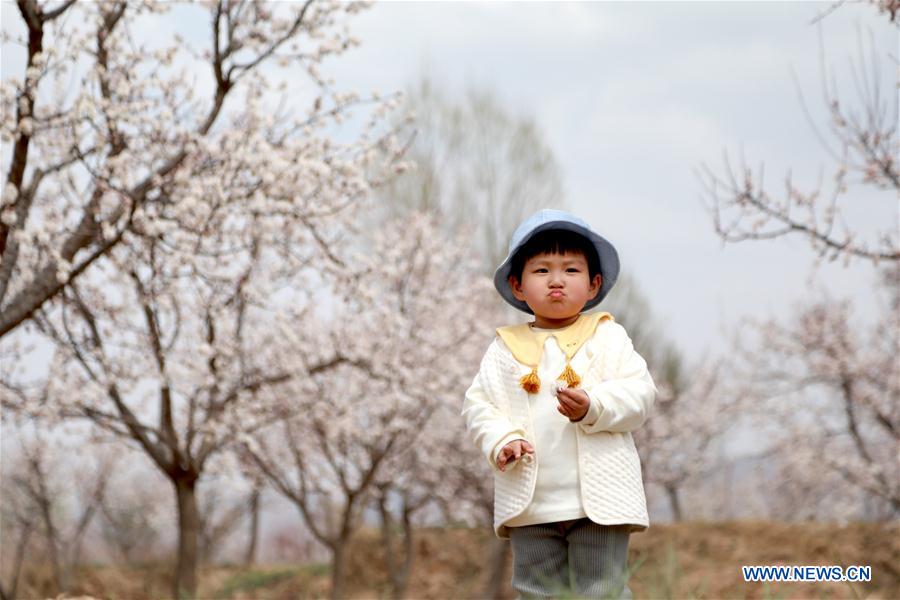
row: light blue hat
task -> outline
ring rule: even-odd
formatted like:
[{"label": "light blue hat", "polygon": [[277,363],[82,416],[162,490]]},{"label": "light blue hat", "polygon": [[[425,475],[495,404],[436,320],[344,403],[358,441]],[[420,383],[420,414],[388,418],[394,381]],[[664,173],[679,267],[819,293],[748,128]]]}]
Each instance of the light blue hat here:
[{"label": "light blue hat", "polygon": [[509,246],[508,256],[496,271],[493,278],[495,287],[504,300],[514,307],[529,314],[534,314],[526,303],[515,298],[508,282],[511,271],[513,259],[518,251],[536,234],[545,230],[554,229],[570,231],[581,235],[591,242],[597,253],[602,281],[600,290],[596,296],[587,302],[583,310],[587,310],[599,304],[615,284],[620,268],[618,253],[611,243],[591,229],[586,222],[574,215],[563,211],[551,209],[542,209],[532,215],[519,225],[513,234]]}]

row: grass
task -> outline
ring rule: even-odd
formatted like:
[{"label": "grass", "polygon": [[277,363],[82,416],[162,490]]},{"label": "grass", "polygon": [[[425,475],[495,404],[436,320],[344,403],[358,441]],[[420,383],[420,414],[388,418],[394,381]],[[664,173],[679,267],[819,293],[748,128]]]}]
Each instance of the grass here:
[{"label": "grass", "polygon": [[[651,598],[676,598],[688,600],[706,597],[706,591],[708,587],[708,577],[704,577],[700,583],[692,585],[686,580],[685,573],[676,553],[674,544],[670,539],[666,544],[665,551],[662,560],[655,559],[646,566],[640,574],[640,578],[644,583],[646,595]],[[648,561],[649,556],[643,556],[635,566],[630,568],[631,577],[637,572],[640,565]]]},{"label": "grass", "polygon": [[787,597],[782,593],[777,592],[772,590],[771,586],[769,582],[763,582],[763,600],[782,600]]},{"label": "grass", "polygon": [[264,588],[297,575],[298,569],[278,569],[273,571],[255,570],[251,570],[237,573],[231,576],[215,594],[215,598],[221,598],[226,599],[230,598],[237,592],[248,592]]}]

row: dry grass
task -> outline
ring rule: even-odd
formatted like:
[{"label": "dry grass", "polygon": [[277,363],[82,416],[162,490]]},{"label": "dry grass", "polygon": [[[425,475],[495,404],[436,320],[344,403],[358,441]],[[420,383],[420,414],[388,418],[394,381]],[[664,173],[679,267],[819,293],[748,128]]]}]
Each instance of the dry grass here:
[{"label": "dry grass", "polygon": [[[842,526],[821,523],[791,524],[764,522],[693,522],[669,525],[655,524],[646,532],[631,536],[629,564],[634,571],[629,584],[636,598],[726,598],[749,599],[800,598],[846,598],[891,599],[900,597],[900,524],[861,523]],[[490,574],[484,570],[493,533],[487,530],[429,529],[417,531],[416,554],[408,596],[417,600],[479,598]],[[243,569],[235,567],[212,567],[201,570],[199,598],[230,598],[235,600],[325,598],[329,588],[327,565],[281,565]],[[83,567],[77,574],[71,596],[135,599],[169,597],[168,569],[160,564],[134,567]],[[741,565],[871,565],[872,583],[749,583],[742,581]],[[350,555],[348,587],[351,598],[374,599],[390,597],[379,536],[376,531],[364,531],[357,537]],[[21,598],[54,598],[46,579],[33,569],[20,588]],[[516,597],[506,577],[505,598]]]},{"label": "dry grass", "polygon": [[[630,561],[644,561],[631,586],[637,597],[706,598],[877,598],[891,599],[900,597],[900,575],[897,558],[900,554],[900,528],[899,524],[865,523],[842,526],[820,523],[789,524],[761,522],[704,523],[653,526],[647,533],[632,536]],[[745,565],[871,565],[873,582],[852,584],[835,582],[800,583],[749,583],[743,581],[740,566]]]}]

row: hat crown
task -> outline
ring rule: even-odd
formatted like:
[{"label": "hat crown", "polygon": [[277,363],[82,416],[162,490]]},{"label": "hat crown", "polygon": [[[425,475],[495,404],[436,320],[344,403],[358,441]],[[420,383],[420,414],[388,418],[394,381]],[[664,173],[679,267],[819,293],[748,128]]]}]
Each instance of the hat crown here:
[{"label": "hat crown", "polygon": [[511,237],[507,252],[511,254],[517,247],[525,236],[537,227],[546,223],[564,221],[577,225],[585,229],[590,230],[590,226],[583,220],[575,215],[558,209],[540,209],[529,217],[518,226]]}]

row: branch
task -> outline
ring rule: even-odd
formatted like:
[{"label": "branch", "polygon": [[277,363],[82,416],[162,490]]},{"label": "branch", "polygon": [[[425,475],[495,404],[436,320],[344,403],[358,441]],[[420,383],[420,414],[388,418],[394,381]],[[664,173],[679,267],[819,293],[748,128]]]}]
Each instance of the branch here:
[{"label": "branch", "polygon": [[248,63],[242,64],[235,63],[229,68],[227,78],[230,79],[235,70],[241,71],[234,78],[235,81],[257,66],[263,61],[268,58],[281,46],[288,40],[296,34],[302,24],[307,11],[313,3],[313,0],[306,0],[296,19],[289,30],[272,44],[254,60]]},{"label": "branch", "polygon": [[[50,261],[34,279],[32,284],[20,291],[14,299],[0,311],[0,338],[32,316],[37,308],[54,297],[65,287],[66,283],[59,283],[56,277],[57,267],[55,261]],[[67,282],[73,282],[87,267],[114,247],[122,238],[122,234],[131,228],[134,210],[145,201],[148,193],[157,186],[156,182],[168,176],[180,166],[188,155],[186,147],[182,147],[159,168],[150,172],[145,179],[123,194],[131,200],[129,217],[124,227],[108,242],[103,244],[71,271]],[[89,246],[95,239],[99,224],[95,221],[92,208],[99,199],[100,190],[96,188],[74,233],[65,239],[60,255],[69,263],[79,250]],[[226,96],[232,87],[232,82],[217,76],[217,88],[213,103],[206,118],[197,131],[197,135],[206,136],[220,113]],[[14,161],[8,181],[12,182],[18,190],[21,186],[21,175],[24,171],[29,137],[19,138],[13,156],[21,156],[21,164]],[[108,13],[109,18],[105,22],[115,27],[121,16],[115,10]],[[107,222],[117,223],[126,210],[120,206],[111,216]],[[6,226],[0,223],[0,257],[5,247]],[[124,148],[123,141],[114,138],[111,142],[114,150]],[[27,0],[20,0],[20,6],[31,6],[31,2]],[[214,32],[214,39],[218,39],[217,28]],[[40,50],[39,39],[36,48],[35,53]],[[31,104],[27,114],[31,114]]]},{"label": "branch", "polygon": [[[137,273],[133,269],[128,273],[134,282],[139,300],[143,310],[148,335],[157,365],[161,382],[159,391],[160,401],[159,427],[162,434],[162,441],[169,447],[174,465],[185,465],[186,463],[184,455],[179,447],[177,434],[174,425],[172,409],[171,386],[166,366],[166,362],[161,343],[158,318],[149,301],[149,294],[143,285]],[[155,268],[152,273],[156,275]]]},{"label": "branch", "polygon": [[[177,465],[173,460],[168,458],[165,453],[165,448],[155,443],[146,436],[146,427],[142,425],[134,414],[122,399],[115,381],[109,379],[106,383],[108,394],[119,413],[119,417],[128,429],[133,439],[135,439],[160,468],[163,472],[171,473]],[[73,285],[71,289],[74,294],[74,302],[88,327],[95,345],[103,355],[104,347],[95,318],[78,294],[77,287]]]},{"label": "branch", "polygon": [[[16,129],[17,135],[12,154],[12,159],[5,183],[14,187],[17,193],[22,189],[22,183],[27,164],[31,133],[23,125],[26,119],[31,119],[34,112],[34,92],[38,84],[37,78],[27,77],[28,70],[34,67],[35,57],[43,51],[43,21],[40,6],[32,0],[18,0],[17,4],[21,15],[28,29],[28,55],[26,63],[26,75],[23,87],[16,103]],[[0,256],[5,256],[9,227],[0,220]]]},{"label": "branch", "polygon": [[[900,261],[900,247],[882,251],[870,251],[864,245],[852,244],[852,236],[847,235],[843,241],[829,235],[837,212],[835,209],[828,218],[826,229],[820,229],[814,224],[805,224],[791,217],[790,210],[782,208],[789,205],[790,198],[779,205],[770,201],[765,193],[756,189],[752,180],[748,174],[743,188],[736,187],[732,174],[732,184],[727,184],[715,175],[706,165],[701,165],[707,180],[705,184],[707,197],[712,200],[712,204],[708,209],[712,214],[716,233],[726,242],[738,242],[748,240],[761,240],[772,239],[793,233],[800,233],[813,241],[821,245],[820,256],[824,256],[828,249],[834,250],[835,255],[844,254],[866,259],[876,262],[881,260]],[[733,223],[723,226],[720,216],[723,209],[737,209],[740,213]],[[741,228],[741,220],[754,215],[759,219],[751,229]],[[769,231],[758,231],[758,226],[771,221],[775,222],[782,227]],[[725,186],[727,195],[720,195],[719,186]],[[818,192],[814,192],[807,197],[814,199]],[[789,188],[792,194],[800,194],[793,188]]]},{"label": "branch", "polygon": [[77,0],[68,0],[56,9],[49,12],[43,14],[42,21],[47,22],[55,19],[58,17],[71,7]]}]

